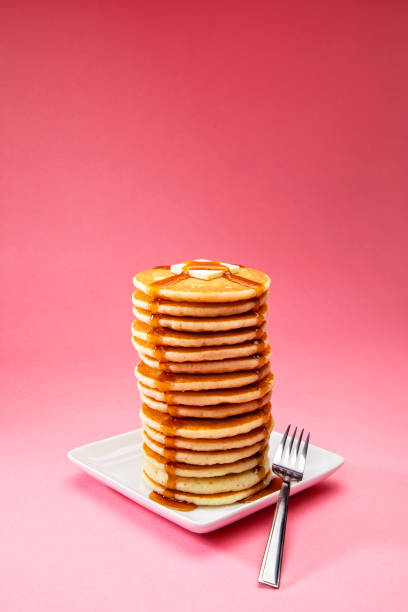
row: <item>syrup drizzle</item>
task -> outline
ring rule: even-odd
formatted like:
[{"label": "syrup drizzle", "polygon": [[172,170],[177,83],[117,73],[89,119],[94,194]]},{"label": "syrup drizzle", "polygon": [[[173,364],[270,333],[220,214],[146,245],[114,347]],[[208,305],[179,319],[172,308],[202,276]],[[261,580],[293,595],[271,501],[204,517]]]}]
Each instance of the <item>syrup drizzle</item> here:
[{"label": "syrup drizzle", "polygon": [[276,476],[270,482],[265,488],[251,496],[248,497],[241,501],[241,503],[250,503],[265,496],[280,490],[282,483],[282,479]]},{"label": "syrup drizzle", "polygon": [[[220,270],[223,272],[222,276],[228,280],[255,290],[257,298],[264,292],[264,286],[260,282],[245,278],[239,275],[231,273],[228,267],[220,262],[214,261],[205,262],[193,261],[185,261],[183,271],[179,274],[156,281],[155,281],[148,286],[153,289],[152,294],[157,297],[158,293],[158,290],[163,287],[169,287],[189,277],[188,270]],[[158,266],[153,269],[163,269],[167,270],[171,269],[171,266]]]},{"label": "syrup drizzle", "polygon": [[165,493],[169,493],[170,497],[160,494],[155,491],[152,491],[149,496],[149,498],[159,504],[169,508],[185,512],[193,510],[197,508],[197,505],[190,502],[176,500],[170,496],[174,493],[165,489]]}]

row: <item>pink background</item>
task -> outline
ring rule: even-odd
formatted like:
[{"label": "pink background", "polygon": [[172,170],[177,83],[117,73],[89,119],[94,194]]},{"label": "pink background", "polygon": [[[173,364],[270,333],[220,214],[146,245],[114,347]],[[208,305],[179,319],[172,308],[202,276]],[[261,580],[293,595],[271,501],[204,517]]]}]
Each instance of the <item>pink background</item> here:
[{"label": "pink background", "polygon": [[[407,2],[112,2],[2,2],[0,21],[1,188],[2,356],[1,406],[0,607],[3,611],[220,610],[402,610],[406,599],[407,535],[406,523],[407,341]],[[345,466],[327,482],[292,499],[281,588],[276,592],[257,584],[257,574],[272,516],[272,507],[210,535],[194,535],[154,515],[82,473],[65,458],[69,448],[139,427],[139,402],[133,369],[137,356],[130,342],[132,274],[154,265],[181,261],[195,257],[237,261],[265,270],[271,275],[270,333],[277,384],[273,404],[278,432],[289,422],[303,424],[312,431],[312,442],[345,456]]]}]

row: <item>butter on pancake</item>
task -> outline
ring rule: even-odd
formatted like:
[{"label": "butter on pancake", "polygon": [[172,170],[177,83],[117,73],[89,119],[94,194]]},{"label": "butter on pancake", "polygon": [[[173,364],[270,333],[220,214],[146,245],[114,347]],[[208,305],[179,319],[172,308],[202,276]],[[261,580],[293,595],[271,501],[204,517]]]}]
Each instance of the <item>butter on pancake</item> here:
[{"label": "butter on pancake", "polygon": [[[260,271],[245,267],[239,267],[237,271],[222,270],[223,275],[206,280],[193,277],[185,273],[175,274],[167,265],[138,273],[133,280],[136,287],[149,296],[163,298],[175,301],[212,302],[232,302],[257,298],[268,290],[270,285],[270,280],[268,276]],[[203,268],[208,267],[212,264],[223,265],[218,262],[210,262],[206,264],[200,262],[195,265]],[[184,262],[191,265],[197,262]]]}]

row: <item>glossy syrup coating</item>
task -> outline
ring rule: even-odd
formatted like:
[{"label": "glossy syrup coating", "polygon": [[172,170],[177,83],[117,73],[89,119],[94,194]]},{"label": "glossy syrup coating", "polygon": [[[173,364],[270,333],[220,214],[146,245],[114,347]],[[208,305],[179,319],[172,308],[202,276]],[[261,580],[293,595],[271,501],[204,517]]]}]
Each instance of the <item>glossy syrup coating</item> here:
[{"label": "glossy syrup coating", "polygon": [[[137,274],[133,280],[136,287],[153,299],[162,298],[175,301],[210,302],[230,302],[258,298],[267,291],[270,285],[270,278],[265,274],[257,270],[241,266],[236,273],[232,273],[226,266],[217,261],[205,262],[192,261],[186,263],[185,269],[179,274],[172,273],[169,265],[159,266]],[[222,276],[208,280],[198,279],[190,276],[188,271],[195,269],[221,270]]]}]

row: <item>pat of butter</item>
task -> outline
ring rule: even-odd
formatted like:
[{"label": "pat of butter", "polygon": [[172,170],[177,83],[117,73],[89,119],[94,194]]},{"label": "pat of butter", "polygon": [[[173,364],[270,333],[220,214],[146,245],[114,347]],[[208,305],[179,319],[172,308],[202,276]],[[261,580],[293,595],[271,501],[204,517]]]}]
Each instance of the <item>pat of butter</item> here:
[{"label": "pat of butter", "polygon": [[[186,271],[192,277],[199,279],[205,280],[209,280],[221,277],[225,271],[223,270],[212,269],[208,270],[194,270],[186,269],[186,262],[182,262],[184,263],[173,264],[170,269],[172,273],[176,274],[180,274]],[[222,266],[225,266],[231,272],[235,272],[239,270],[239,266],[234,264],[229,264],[224,262],[220,262]],[[212,260],[204,259],[196,259],[195,262],[209,262]]]},{"label": "pat of butter", "polygon": [[190,276],[199,279],[205,280],[209,280],[217,278],[222,276],[223,274],[223,270],[189,270],[188,272]]},{"label": "pat of butter", "polygon": [[235,272],[239,270],[240,267],[238,265],[225,263],[226,262],[221,262],[224,266],[228,267],[231,272]]},{"label": "pat of butter", "polygon": [[172,273],[177,274],[181,274],[184,268],[185,264],[184,261],[183,263],[175,264],[172,265],[170,269]]}]

